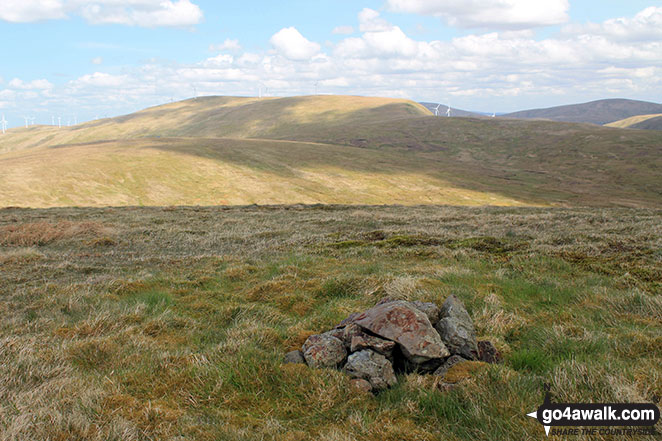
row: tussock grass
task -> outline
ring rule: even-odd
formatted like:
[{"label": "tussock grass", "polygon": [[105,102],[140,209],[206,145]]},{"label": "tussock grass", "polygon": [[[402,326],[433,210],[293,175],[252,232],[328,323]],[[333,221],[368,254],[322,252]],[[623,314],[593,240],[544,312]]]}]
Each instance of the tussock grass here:
[{"label": "tussock grass", "polygon": [[[26,210],[0,209],[0,312],[0,439],[42,440],[253,439],[282,440],[525,439],[543,436],[541,427],[525,415],[541,405],[544,382],[551,383],[555,400],[576,402],[647,401],[662,393],[662,346],[660,280],[660,211],[617,209],[478,208],[445,207],[255,206],[206,208],[196,207]],[[505,357],[502,365],[471,364],[453,372],[454,385],[450,388],[431,376],[401,375],[397,386],[376,396],[357,394],[341,372],[280,364],[285,352],[300,347],[308,336],[328,329],[350,313],[368,308],[383,297],[442,302],[451,292],[462,298],[476,323],[478,337],[491,340]]]}]

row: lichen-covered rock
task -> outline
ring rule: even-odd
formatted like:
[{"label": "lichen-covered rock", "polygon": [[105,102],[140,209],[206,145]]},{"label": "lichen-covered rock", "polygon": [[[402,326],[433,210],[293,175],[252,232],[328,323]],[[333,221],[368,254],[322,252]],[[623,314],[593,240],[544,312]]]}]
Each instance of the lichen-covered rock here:
[{"label": "lichen-covered rock", "polygon": [[456,296],[452,295],[446,299],[442,306],[441,311],[441,318],[435,327],[449,351],[453,354],[460,355],[466,359],[473,360],[477,359],[478,351],[475,330],[471,319],[462,302]]},{"label": "lichen-covered rock", "polygon": [[501,362],[501,355],[499,352],[490,341],[478,341],[478,360],[488,363],[492,364]]},{"label": "lichen-covered rock", "polygon": [[350,343],[350,352],[357,352],[366,349],[370,349],[380,354],[384,355],[387,359],[392,360],[393,358],[393,352],[397,344],[393,341],[383,339],[363,333],[362,334],[353,336]]},{"label": "lichen-covered rock", "polygon": [[351,313],[348,317],[343,320],[334,328],[339,329],[340,329],[344,328],[349,325],[349,324],[354,323],[354,319],[362,313],[356,312],[355,313]]},{"label": "lichen-covered rock", "polygon": [[438,369],[434,371],[433,375],[443,377],[455,364],[468,361],[468,360],[458,355],[453,355],[446,360]]},{"label": "lichen-covered rock", "polygon": [[342,339],[348,349],[349,349],[351,345],[351,341],[353,337],[365,334],[365,331],[359,326],[354,323],[351,323],[342,329],[343,332]]},{"label": "lichen-covered rock", "polygon": [[315,368],[336,368],[342,365],[347,357],[347,352],[345,346],[341,340],[328,334],[314,335],[309,337],[304,344],[302,348],[303,356],[308,365]]},{"label": "lichen-covered rock", "polygon": [[299,349],[294,351],[289,352],[285,355],[283,363],[286,364],[304,364],[306,363],[302,353]]},{"label": "lichen-covered rock", "polygon": [[367,380],[375,391],[388,388],[396,384],[397,380],[391,363],[382,355],[371,350],[364,350],[354,353],[349,356],[344,369],[352,378]]},{"label": "lichen-covered rock", "polygon": [[337,338],[342,341],[343,339],[344,330],[339,328],[335,328],[322,334],[323,335],[329,335],[334,337]]},{"label": "lichen-covered rock", "polygon": [[399,346],[404,356],[411,362],[417,364],[422,364],[434,359],[447,358],[450,354],[436,330],[431,324],[427,316],[407,302],[403,301],[393,301],[376,306],[354,318],[354,323],[376,335],[389,340],[395,341]]}]

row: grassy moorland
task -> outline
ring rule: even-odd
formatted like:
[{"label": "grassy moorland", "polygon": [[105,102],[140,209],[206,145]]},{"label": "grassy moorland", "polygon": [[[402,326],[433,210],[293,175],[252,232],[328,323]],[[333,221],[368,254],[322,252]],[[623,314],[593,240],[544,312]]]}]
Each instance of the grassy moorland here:
[{"label": "grassy moorland", "polygon": [[627,118],[607,124],[605,125],[609,127],[622,128],[628,128],[648,120],[660,117],[662,117],[662,114],[648,114],[644,115],[639,115]]},{"label": "grassy moorland", "polygon": [[122,117],[102,120],[65,128],[39,127],[12,130],[0,138],[0,206],[45,207],[67,206],[180,205],[233,205],[290,203],[499,205],[504,206],[572,206],[660,208],[662,197],[659,175],[662,168],[662,132],[624,130],[578,124],[486,118],[434,118],[423,106],[406,100],[335,96],[268,99],[207,97],[159,106]]},{"label": "grassy moorland", "polygon": [[640,115],[617,121],[606,125],[607,127],[642,129],[647,130],[662,130],[662,114],[649,114],[647,115]]},{"label": "grassy moorland", "polygon": [[[467,440],[543,439],[543,428],[525,415],[542,403],[542,384],[549,381],[557,401],[640,402],[662,395],[662,212],[653,209],[388,207],[360,206],[276,206],[223,208],[0,209],[0,440]],[[354,393],[342,372],[280,364],[283,353],[300,345],[309,334],[326,330],[351,312],[367,308],[384,296],[441,302],[451,292],[463,299],[475,321],[479,337],[491,339],[505,356],[502,365],[474,365],[450,391],[439,388],[439,380],[415,374],[400,375],[398,386],[376,396]]]}]

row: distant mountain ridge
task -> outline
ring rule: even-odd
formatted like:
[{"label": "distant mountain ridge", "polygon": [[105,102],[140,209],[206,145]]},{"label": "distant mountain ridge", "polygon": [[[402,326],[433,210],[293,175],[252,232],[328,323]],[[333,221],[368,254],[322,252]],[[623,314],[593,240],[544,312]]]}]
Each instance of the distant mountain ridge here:
[{"label": "distant mountain ridge", "polygon": [[503,115],[503,117],[509,118],[528,119],[543,119],[564,122],[589,123],[603,125],[638,115],[662,113],[662,104],[643,101],[624,99],[606,99],[579,104],[568,105],[539,109],[534,109],[515,112]]}]

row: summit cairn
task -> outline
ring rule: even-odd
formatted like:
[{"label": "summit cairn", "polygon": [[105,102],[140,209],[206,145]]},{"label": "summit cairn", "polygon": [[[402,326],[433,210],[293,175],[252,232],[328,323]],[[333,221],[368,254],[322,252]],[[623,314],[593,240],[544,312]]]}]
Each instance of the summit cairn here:
[{"label": "summit cairn", "polygon": [[352,385],[361,385],[356,389],[377,391],[391,387],[397,383],[396,372],[419,372],[442,376],[454,365],[468,361],[480,360],[493,363],[500,361],[500,355],[490,342],[477,342],[473,323],[461,300],[452,294],[439,309],[435,303],[384,299],[366,311],[352,314],[331,330],[322,334],[309,336],[301,350],[287,353],[284,363],[305,363],[314,368],[338,368],[352,377]]}]

